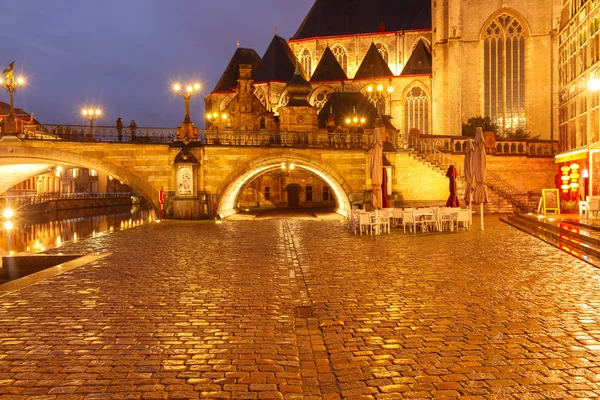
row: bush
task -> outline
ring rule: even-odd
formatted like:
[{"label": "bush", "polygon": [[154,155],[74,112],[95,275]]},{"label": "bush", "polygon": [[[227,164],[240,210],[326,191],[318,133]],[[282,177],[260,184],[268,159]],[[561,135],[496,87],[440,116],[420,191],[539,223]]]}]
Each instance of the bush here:
[{"label": "bush", "polygon": [[497,135],[498,130],[498,126],[488,117],[484,117],[478,116],[469,119],[467,123],[462,125],[462,135],[474,137],[476,133],[476,127],[482,127],[484,132],[492,132]]},{"label": "bush", "polygon": [[579,206],[577,201],[573,201],[569,200],[567,201],[562,201],[560,205],[561,207],[561,213],[576,213],[578,212],[578,208]]}]

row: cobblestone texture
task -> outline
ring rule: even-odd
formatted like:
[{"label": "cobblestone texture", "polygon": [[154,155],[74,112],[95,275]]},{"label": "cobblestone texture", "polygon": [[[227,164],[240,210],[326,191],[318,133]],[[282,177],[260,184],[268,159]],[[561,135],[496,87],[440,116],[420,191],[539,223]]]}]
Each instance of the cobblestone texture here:
[{"label": "cobblestone texture", "polygon": [[[422,398],[503,399],[592,398],[600,395],[600,291],[600,271],[495,220],[487,220],[486,232],[418,235],[396,233],[375,237],[350,235],[345,223],[334,221],[272,219],[216,223],[163,222],[64,245],[62,252],[112,251],[111,256],[0,298],[0,396],[4,399],[165,399],[214,398],[237,399],[363,399]],[[311,306],[312,314],[305,318],[297,307]]]}]

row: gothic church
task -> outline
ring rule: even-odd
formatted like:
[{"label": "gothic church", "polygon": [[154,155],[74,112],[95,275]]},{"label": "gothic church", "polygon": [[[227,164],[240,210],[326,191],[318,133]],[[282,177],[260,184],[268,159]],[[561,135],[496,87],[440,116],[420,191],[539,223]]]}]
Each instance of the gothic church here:
[{"label": "gothic church", "polygon": [[[519,128],[543,139],[557,139],[557,80],[558,22],[561,0],[317,0],[290,41],[275,35],[262,58],[253,49],[238,47],[215,88],[206,98],[206,129],[265,130],[288,130],[343,129],[352,113],[364,119],[364,129],[372,128],[376,113],[387,117],[388,126],[401,134],[461,135],[461,123],[474,116],[487,116],[497,123],[502,135]],[[289,107],[290,98],[306,96],[307,107]]]}]

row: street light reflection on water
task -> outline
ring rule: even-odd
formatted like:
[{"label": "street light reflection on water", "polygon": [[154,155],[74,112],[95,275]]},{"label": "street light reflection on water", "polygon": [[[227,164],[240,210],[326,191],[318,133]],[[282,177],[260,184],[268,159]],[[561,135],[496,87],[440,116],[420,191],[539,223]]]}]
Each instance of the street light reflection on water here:
[{"label": "street light reflection on water", "polygon": [[116,207],[109,209],[103,209],[104,214],[98,215],[90,215],[95,209],[72,210],[61,214],[58,218],[22,216],[17,213],[12,217],[10,230],[6,226],[0,227],[0,257],[25,252],[38,252],[60,247],[70,240],[74,242],[90,237],[97,237],[102,235],[106,232],[112,232],[131,228],[157,220],[154,211],[149,207],[135,205],[131,207]]}]

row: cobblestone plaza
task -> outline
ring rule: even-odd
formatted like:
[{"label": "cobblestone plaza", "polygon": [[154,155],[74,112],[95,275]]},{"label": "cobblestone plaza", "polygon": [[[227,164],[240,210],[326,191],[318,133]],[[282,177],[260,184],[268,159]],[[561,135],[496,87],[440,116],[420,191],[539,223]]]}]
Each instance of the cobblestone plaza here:
[{"label": "cobblestone plaza", "polygon": [[65,245],[52,251],[67,253],[112,252],[107,257],[0,298],[0,398],[75,399],[184,399],[189,398],[274,399],[372,399],[444,397],[502,399],[591,398],[600,395],[599,270],[490,217],[486,221],[486,231],[419,235],[398,233],[375,237],[351,235],[344,221],[311,219],[266,219],[213,222],[166,222],[142,226]]}]

